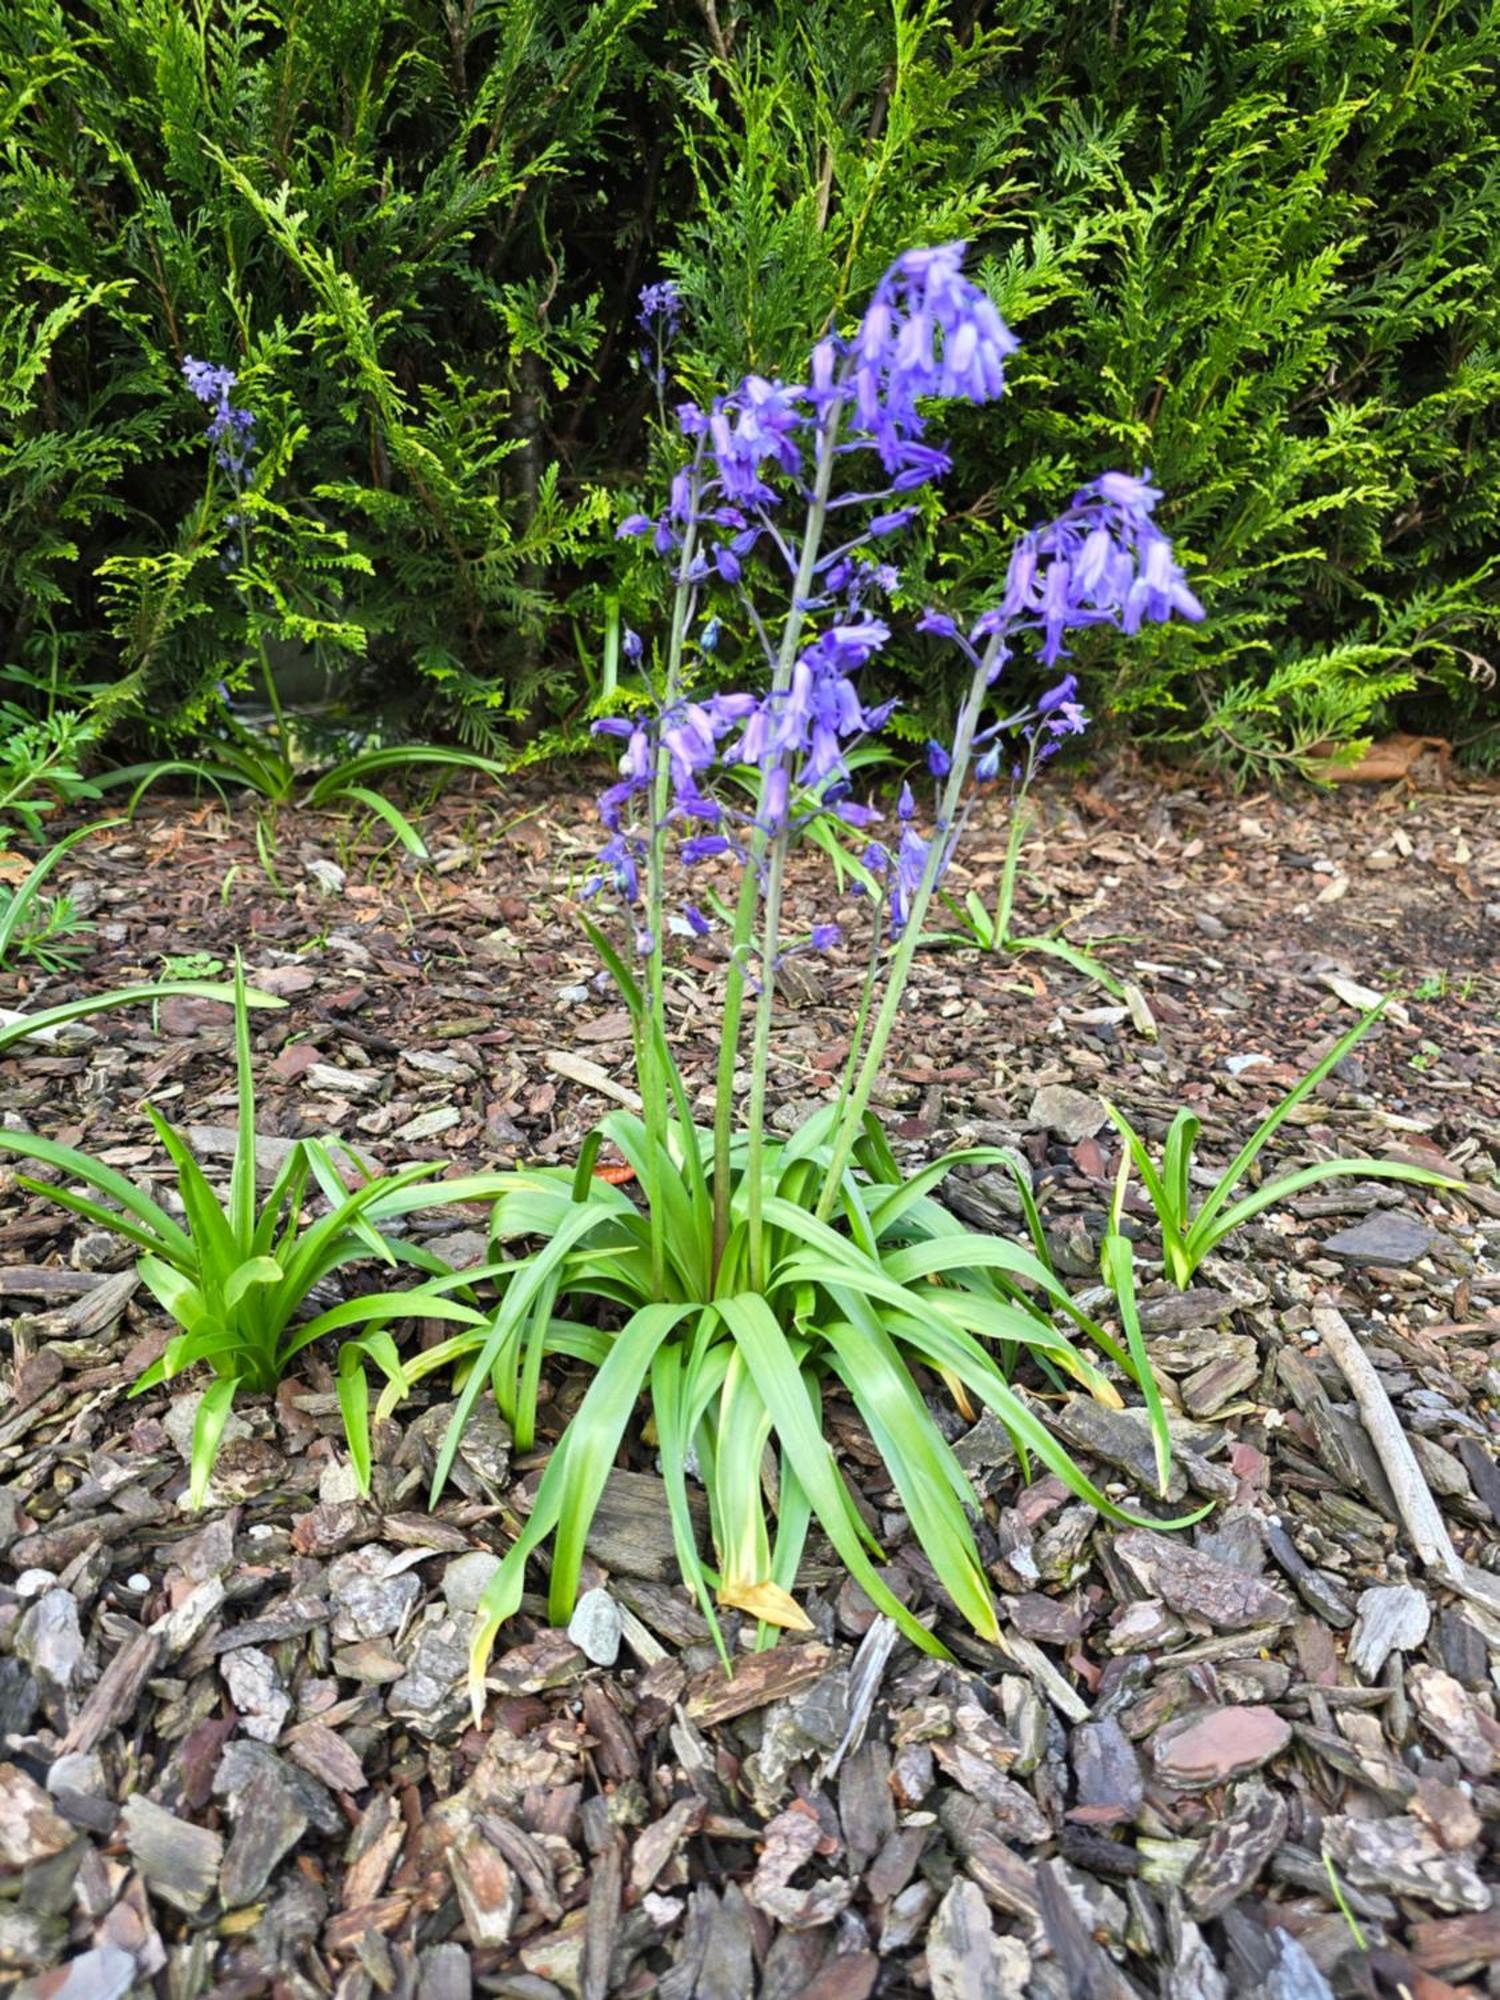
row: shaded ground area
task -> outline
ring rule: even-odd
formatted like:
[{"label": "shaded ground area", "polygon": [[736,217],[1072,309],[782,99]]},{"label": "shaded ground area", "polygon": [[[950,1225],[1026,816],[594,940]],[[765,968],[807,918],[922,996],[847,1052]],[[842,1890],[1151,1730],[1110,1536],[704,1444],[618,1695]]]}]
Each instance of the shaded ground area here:
[{"label": "shaded ground area", "polygon": [[[1187,1295],[1148,1286],[1149,1347],[1180,1415],[1173,1501],[1217,1506],[1187,1535],[1111,1530],[1049,1477],[1026,1484],[998,1427],[946,1417],[976,1488],[1005,1644],[983,1645],[956,1626],[852,1410],[830,1398],[829,1427],[904,1597],[936,1621],[956,1664],[920,1658],[814,1548],[802,1582],[817,1632],[721,1674],[674,1571],[649,1445],[613,1475],[575,1639],[544,1630],[538,1598],[502,1637],[484,1729],[470,1726],[459,1688],[473,1603],[529,1501],[542,1456],[517,1464],[494,1416],[473,1425],[449,1496],[429,1515],[425,1485],[445,1416],[441,1385],[385,1429],[370,1503],[349,1481],[326,1354],[270,1402],[245,1403],[204,1517],[185,1502],[191,1384],[126,1403],[123,1390],[166,1333],[116,1245],[0,1179],[0,1305],[8,1338],[0,1421],[0,1969],[39,1994],[68,1959],[70,2000],[129,1992],[296,1994],[790,1996],[1298,1996],[1500,1991],[1500,1910],[1491,1906],[1500,1797],[1500,1416],[1500,806],[1493,791],[1240,798],[1120,772],[1044,795],[1022,928],[1069,922],[1135,990],[1127,1007],[1051,959],[924,953],[884,1094],[887,1122],[914,1162],[969,1139],[1017,1144],[1031,1163],[1061,1272],[1088,1290],[1117,1154],[1096,1100],[1107,1094],[1153,1131],[1191,1102],[1216,1166],[1377,989],[1407,997],[1279,1135],[1277,1166],[1353,1150],[1445,1164],[1469,1183],[1462,1197],[1354,1181],[1316,1189],[1244,1232]],[[282,814],[267,880],[248,811],[157,805],[121,839],[80,851],[72,882],[99,929],[78,978],[3,983],[8,1007],[245,954],[289,1009],[255,1019],[265,1164],[296,1134],[339,1132],[378,1162],[566,1160],[610,1098],[630,1094],[626,1025],[569,913],[594,843],[585,800],[548,782],[443,801],[426,820],[437,867],[416,874],[325,817]],[[222,1009],[172,1001],[0,1061],[0,1111],[160,1185],[148,1098],[226,1167],[234,1110]],[[858,910],[806,868],[795,885],[800,915],[849,922],[848,953],[792,963],[774,1078],[779,1117],[796,1118],[833,1088],[864,960]],[[1075,1398],[1047,1414],[1112,1495],[1151,1510],[1150,1447],[1139,1420]],[[686,1070],[708,1095],[719,959],[713,940],[682,949],[670,996]],[[479,1253],[481,1217],[439,1209],[415,1225],[456,1263]],[[1007,1189],[983,1175],[954,1185],[960,1211],[1014,1229]],[[968,887],[991,887],[1004,843],[998,822],[970,837]],[[583,1387],[559,1367],[545,1409],[553,1436]],[[1404,1473],[1381,1454],[1383,1412],[1410,1447]]]}]

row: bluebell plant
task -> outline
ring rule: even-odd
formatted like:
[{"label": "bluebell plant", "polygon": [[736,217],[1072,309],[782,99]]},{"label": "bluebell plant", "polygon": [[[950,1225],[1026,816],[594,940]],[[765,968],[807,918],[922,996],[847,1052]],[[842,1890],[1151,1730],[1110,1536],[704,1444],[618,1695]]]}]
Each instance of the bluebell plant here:
[{"label": "bluebell plant", "polygon": [[[258,419],[241,399],[237,371],[187,354],[180,365],[187,391],[206,409],[205,439],[211,449],[206,511],[218,505],[220,480],[228,483],[228,504],[217,517],[231,538],[220,558],[232,577],[244,615],[248,651],[253,652],[274,730],[265,734],[249,726],[233,707],[239,661],[215,684],[222,711],[210,756],[169,758],[112,770],[98,782],[106,786],[133,785],[132,807],[151,784],[169,776],[187,776],[215,786],[242,785],[278,806],[293,798],[297,782],[296,748],[266,643],[267,618],[276,611],[276,588],[268,571],[253,564],[253,555],[265,562],[266,546],[255,547],[251,519],[291,518],[268,501],[264,473],[257,492]],[[367,749],[318,774],[305,795],[312,807],[356,803],[381,821],[410,855],[426,858],[426,845],[410,818],[364,780],[417,763],[433,767],[478,769],[499,776],[501,765],[476,753],[445,746],[399,744]],[[351,554],[342,535],[329,530],[322,538],[330,567],[368,568],[367,557]],[[271,869],[264,828],[257,835],[263,863]]]},{"label": "bluebell plant", "polygon": [[[485,1595],[473,1660],[476,1700],[494,1633],[519,1604],[527,1561],[551,1537],[550,1615],[564,1622],[574,1599],[584,1541],[612,1459],[646,1388],[679,1561],[727,1661],[724,1609],[750,1615],[758,1643],[808,1622],[794,1595],[798,1564],[814,1519],[868,1594],[919,1645],[942,1652],[941,1635],[895,1596],[822,1432],[822,1396],[840,1384],[866,1422],[948,1601],[946,1608],[992,1639],[996,1618],[969,1518],[974,1498],[923,1390],[941,1382],[966,1414],[986,1403],[1008,1427],[1025,1461],[1045,1464],[1108,1516],[1133,1519],[1086,1477],[1009,1377],[1025,1353],[1042,1380],[1116,1403],[1149,1372],[1137,1342],[1123,1345],[1075,1303],[1053,1274],[1027,1189],[1028,1244],[968,1232],[932,1194],[959,1161],[1018,1162],[999,1148],[967,1148],[904,1176],[870,1107],[927,912],[960,839],[973,788],[997,780],[1019,753],[1040,758],[1087,726],[1068,646],[1078,632],[1203,614],[1153,513],[1161,496],[1146,478],[1106,471],[1051,522],[1020,535],[995,601],[964,614],[930,607],[916,627],[952,647],[963,685],[951,740],[928,746],[931,811],[906,787],[889,819],[853,793],[861,753],[892,712],[867,684],[894,640],[895,548],[951,465],[932,420],[943,404],[999,397],[1016,340],[952,243],[898,257],[855,327],[825,332],[797,383],[753,374],[708,406],[683,400],[673,412],[681,458],[660,511],[627,515],[618,533],[649,542],[670,576],[670,611],[652,645],[634,645],[650,696],[635,712],[596,724],[619,764],[599,803],[605,836],[583,921],[630,1006],[644,1110],[607,1115],[573,1170],[519,1169],[493,1211],[500,1302],[491,1319],[408,1363],[408,1378],[455,1363],[464,1376],[437,1472],[440,1489],[475,1399],[490,1384],[522,1450],[534,1443],[539,1372],[549,1351],[586,1359],[598,1372],[547,1464],[529,1520]],[[837,1094],[788,1139],[768,1130],[767,1078],[778,966],[789,951],[832,948],[842,933],[830,917],[796,938],[783,935],[788,858],[810,841],[866,892],[874,930],[866,987]],[[725,933],[724,989],[711,1130],[700,1127],[669,1042],[666,972],[671,934]],[[642,298],[650,364],[659,374],[682,301],[658,286]],[[708,1491],[713,1551],[698,1548],[687,1498],[690,1463]],[[1037,698],[1013,697],[1014,665],[1028,652],[1056,676]],[[635,1167],[641,1200],[592,1171],[604,1143]],[[731,643],[758,671],[726,690],[706,659]],[[1159,1399],[1147,1398],[1163,1465],[1167,1444]],[[730,871],[722,901],[697,886]]]}]

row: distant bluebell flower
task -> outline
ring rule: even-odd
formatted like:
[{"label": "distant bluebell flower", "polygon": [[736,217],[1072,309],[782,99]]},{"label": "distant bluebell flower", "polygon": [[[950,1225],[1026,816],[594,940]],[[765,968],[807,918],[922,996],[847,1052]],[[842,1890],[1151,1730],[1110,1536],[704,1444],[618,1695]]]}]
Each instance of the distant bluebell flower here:
[{"label": "distant bluebell flower", "polygon": [[639,634],[627,626],[622,633],[622,649],[627,659],[638,662],[643,652],[643,643]]},{"label": "distant bluebell flower", "polygon": [[643,536],[652,532],[656,525],[655,521],[650,517],[641,513],[634,513],[622,520],[616,530],[616,539],[623,539]]},{"label": "distant bluebell flower", "polygon": [[993,782],[998,775],[1000,764],[1000,746],[997,742],[990,745],[977,759],[974,766],[975,779],[982,783]]},{"label": "distant bluebell flower", "polygon": [[599,859],[610,871],[616,889],[632,904],[640,897],[640,864],[644,854],[644,844],[621,834],[616,834],[600,852]]},{"label": "distant bluebell flower", "polygon": [[704,625],[699,636],[699,645],[703,651],[711,653],[716,650],[720,635],[720,622],[717,617],[711,617]]},{"label": "distant bluebell flower", "polygon": [[836,922],[813,926],[809,941],[812,950],[822,953],[835,949],[841,941],[842,934],[840,926]]},{"label": "distant bluebell flower", "polygon": [[1044,720],[1044,726],[1054,738],[1083,734],[1087,727],[1089,717],[1083,707],[1075,701],[1064,703],[1053,709]]},{"label": "distant bluebell flower", "polygon": [[250,411],[236,406],[229,400],[237,384],[237,375],[227,367],[202,361],[187,354],[180,365],[183,377],[192,394],[211,410],[207,435],[216,448],[215,456],[219,464],[238,484],[242,483],[254,450],[255,415]]},{"label": "distant bluebell flower", "polygon": [[660,325],[668,339],[676,330],[680,321],[683,305],[680,289],[674,280],[668,279],[644,286],[639,295],[638,325],[645,331],[655,331]]},{"label": "distant bluebell flower", "polygon": [[224,366],[200,360],[185,354],[181,367],[181,372],[192,394],[203,403],[211,405],[226,403],[237,384],[237,374]]},{"label": "distant bluebell flower", "polygon": [[947,749],[935,740],[929,740],[926,746],[926,761],[929,772],[934,779],[940,780],[947,777],[952,767],[952,759]]},{"label": "distant bluebell flower", "polygon": [[693,934],[700,937],[710,934],[713,928],[712,922],[693,904],[685,904],[683,908],[683,914]]}]

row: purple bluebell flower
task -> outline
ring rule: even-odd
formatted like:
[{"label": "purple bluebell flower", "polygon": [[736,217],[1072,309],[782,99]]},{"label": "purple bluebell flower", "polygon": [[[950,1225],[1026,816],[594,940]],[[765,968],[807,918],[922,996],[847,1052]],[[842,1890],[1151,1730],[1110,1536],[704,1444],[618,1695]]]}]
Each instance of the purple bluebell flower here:
[{"label": "purple bluebell flower", "polygon": [[713,923],[693,904],[689,903],[683,906],[683,915],[692,933],[699,937],[709,935],[713,929]]},{"label": "purple bluebell flower", "polygon": [[958,628],[955,620],[948,614],[929,606],[919,617],[916,622],[916,631],[950,639],[957,637]]},{"label": "purple bluebell flower", "polygon": [[240,486],[243,482],[255,447],[254,435],[256,419],[253,413],[232,403],[231,396],[239,378],[231,369],[186,355],[181,365],[182,375],[192,394],[211,410],[207,434],[216,451],[217,462]]},{"label": "purple bluebell flower", "polygon": [[639,634],[629,627],[625,627],[622,636],[622,649],[627,659],[633,662],[639,661],[643,652],[643,643]]},{"label": "purple bluebell flower", "polygon": [[809,940],[811,950],[821,953],[833,950],[840,944],[842,936],[841,927],[836,923],[828,923],[813,926]]},{"label": "purple bluebell flower", "polygon": [[773,506],[779,496],[762,474],[768,466],[790,476],[801,472],[802,452],[797,436],[808,420],[800,405],[802,389],[751,373],[736,392],[719,400],[708,420],[708,432],[721,489],[728,501],[749,506]]},{"label": "purple bluebell flower", "polygon": [[948,776],[952,767],[952,759],[948,750],[936,740],[929,740],[926,746],[926,759],[928,771],[934,779],[941,780]]},{"label": "purple bluebell flower", "polygon": [[1126,594],[1121,627],[1128,634],[1136,632],[1143,621],[1165,622],[1175,613],[1193,622],[1201,621],[1205,614],[1202,604],[1191,590],[1166,538],[1153,530],[1147,542],[1141,568]]},{"label": "purple bluebell flower", "polygon": [[716,650],[720,636],[720,620],[716,617],[710,617],[701,630],[698,643],[703,651],[711,653]]},{"label": "purple bluebell flower", "polygon": [[657,524],[652,518],[642,513],[633,513],[622,520],[616,530],[616,539],[623,539],[639,537],[652,533]]},{"label": "purple bluebell flower", "polygon": [[733,844],[728,837],[720,834],[693,836],[683,841],[680,850],[680,856],[685,865],[692,866],[730,853],[733,849]]},{"label": "purple bluebell flower", "polygon": [[664,337],[669,339],[676,331],[682,314],[683,304],[680,288],[674,280],[668,279],[645,285],[639,295],[638,325],[646,332],[662,330]]},{"label": "purple bluebell flower", "polygon": [[789,775],[786,765],[778,763],[768,773],[763,790],[761,822],[764,831],[773,835],[783,830],[788,823],[789,803]]},{"label": "purple bluebell flower", "polygon": [[1002,394],[1005,361],[1019,346],[986,294],[963,275],[964,243],[956,243],[904,253],[886,272],[863,319],[854,347],[854,393],[859,419],[875,441],[886,469],[898,479],[909,474],[917,484],[934,475],[934,466],[904,449],[920,440],[924,423],[918,404],[934,396],[982,403]]},{"label": "purple bluebell flower", "polygon": [[918,510],[913,507],[905,507],[872,516],[868,521],[866,531],[870,536],[878,538],[900,531],[917,516]]},{"label": "purple bluebell flower", "polygon": [[1058,683],[1039,697],[1036,704],[1038,714],[1044,715],[1061,706],[1072,704],[1075,700],[1077,692],[1077,677],[1069,673]]}]

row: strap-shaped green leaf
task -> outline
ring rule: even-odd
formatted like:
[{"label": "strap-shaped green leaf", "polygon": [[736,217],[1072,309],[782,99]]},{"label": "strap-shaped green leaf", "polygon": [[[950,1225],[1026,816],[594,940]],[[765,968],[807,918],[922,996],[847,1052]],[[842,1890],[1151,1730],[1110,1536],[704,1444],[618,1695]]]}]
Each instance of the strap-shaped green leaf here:
[{"label": "strap-shaped green leaf", "polygon": [[877,1608],[893,1618],[910,1640],[924,1651],[946,1658],[946,1649],[893,1594],[878,1573],[850,1519],[850,1502],[831,1450],[814,1415],[800,1367],[775,1316],[763,1298],[746,1293],[718,1301],[716,1307],[744,1356],[770,1415],[776,1435],[820,1523],[849,1570]]},{"label": "strap-shaped green leaf", "polygon": [[190,1451],[190,1503],[195,1510],[201,1508],[206,1501],[213,1468],[239,1385],[239,1377],[231,1375],[219,1378],[205,1390],[196,1413]]}]

